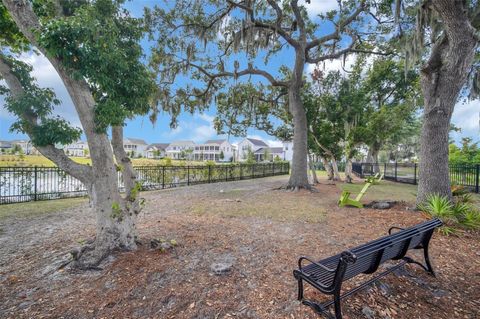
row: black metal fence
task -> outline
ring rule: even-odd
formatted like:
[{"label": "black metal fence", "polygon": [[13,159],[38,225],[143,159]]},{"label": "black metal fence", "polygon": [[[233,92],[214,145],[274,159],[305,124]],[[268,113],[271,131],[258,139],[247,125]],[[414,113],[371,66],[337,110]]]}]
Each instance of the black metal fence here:
[{"label": "black metal fence", "polygon": [[[352,168],[353,172],[358,176],[363,178],[363,177],[375,175],[377,173],[384,174],[384,179],[417,185],[419,169],[417,163],[353,163]],[[479,193],[480,171],[480,164],[450,164],[449,167],[450,179],[452,183],[464,186],[477,193]]]},{"label": "black metal fence", "polygon": [[[138,180],[142,185],[142,190],[155,190],[206,183],[223,182],[289,174],[290,166],[288,162],[271,163],[239,164],[192,166],[139,166],[135,167],[138,176]],[[0,167],[0,204],[64,198],[85,196],[87,192],[85,187],[81,182],[57,167]],[[122,175],[119,171],[118,180],[119,189],[123,189],[123,180]]]}]

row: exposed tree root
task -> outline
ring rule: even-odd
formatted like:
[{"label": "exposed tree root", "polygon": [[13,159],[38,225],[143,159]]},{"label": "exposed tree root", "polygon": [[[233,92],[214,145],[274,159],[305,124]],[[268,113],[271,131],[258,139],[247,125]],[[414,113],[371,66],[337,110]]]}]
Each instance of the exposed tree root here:
[{"label": "exposed tree root", "polygon": [[84,245],[78,248],[71,251],[72,260],[70,262],[69,266],[71,269],[84,270],[104,270],[100,265],[105,259],[115,251],[120,249],[113,249],[105,247],[100,248],[95,245],[95,240],[91,240]]},{"label": "exposed tree root", "polygon": [[313,187],[314,185],[309,184],[301,185],[297,185],[285,184],[279,187],[273,189],[276,190],[284,190],[288,191],[297,192],[301,190],[302,189],[308,190],[312,192],[318,192],[318,190],[314,187]]}]

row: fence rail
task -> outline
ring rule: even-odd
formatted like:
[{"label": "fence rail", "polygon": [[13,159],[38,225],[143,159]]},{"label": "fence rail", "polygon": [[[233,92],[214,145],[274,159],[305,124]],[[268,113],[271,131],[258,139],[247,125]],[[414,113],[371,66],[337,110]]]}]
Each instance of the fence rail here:
[{"label": "fence rail", "polygon": [[[375,175],[377,173],[383,173],[385,179],[399,182],[412,184],[416,185],[418,182],[419,168],[417,163],[353,163],[352,170],[357,176],[363,177]],[[449,171],[451,182],[465,187],[479,194],[480,170],[480,164],[449,164]]]},{"label": "fence rail", "polygon": [[[288,162],[273,163],[237,164],[194,166],[138,166],[134,167],[137,173],[138,180],[142,185],[142,190],[155,190],[200,184],[241,180],[271,176],[289,174],[290,166]],[[57,167],[0,167],[0,204],[54,199],[85,196],[88,192],[81,182]],[[122,175],[119,171],[118,178],[118,187],[122,190],[124,186]]]}]

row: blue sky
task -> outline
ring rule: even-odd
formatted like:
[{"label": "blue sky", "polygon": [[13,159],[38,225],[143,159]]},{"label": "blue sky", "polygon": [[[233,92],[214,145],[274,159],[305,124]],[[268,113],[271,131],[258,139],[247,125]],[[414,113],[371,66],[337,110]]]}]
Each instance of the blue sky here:
[{"label": "blue sky", "polygon": [[[224,138],[229,138],[231,142],[236,142],[243,137],[217,136],[212,123],[216,111],[214,105],[212,108],[202,114],[198,113],[193,114],[182,114],[179,118],[179,124],[177,128],[172,130],[169,126],[170,117],[165,114],[160,115],[157,122],[154,126],[147,117],[138,117],[128,122],[124,132],[125,137],[141,138],[149,143],[160,142],[170,142],[174,140],[192,140],[196,142],[202,142],[209,139]],[[32,54],[23,54],[22,59],[34,66],[34,75],[41,86],[53,88],[62,103],[55,112],[68,120],[75,125],[80,125],[72,103],[60,79],[46,58]],[[458,141],[462,137],[469,136],[475,141],[479,141],[479,121],[480,101],[459,102],[452,118],[453,123],[462,129],[462,133],[453,133],[452,137]],[[9,128],[14,119],[3,107],[3,101],[0,97],[0,140],[9,140],[28,137],[24,135],[9,132]],[[336,0],[321,1],[317,0],[312,0],[310,5],[306,5],[312,17],[321,12],[325,12],[336,7]],[[162,3],[162,1],[148,0],[127,2],[126,6],[134,16],[140,16],[143,12],[143,7]],[[278,145],[279,141],[261,131],[249,129],[248,136],[263,139],[273,146]],[[284,52],[276,57],[276,61],[269,64],[269,71],[276,73],[278,66],[284,62],[287,66],[292,59]],[[341,61],[329,61],[325,63],[325,70],[337,70],[341,68]],[[355,59],[351,57],[346,60],[346,68]],[[312,71],[314,66],[310,65],[306,67],[306,73]],[[148,55],[148,45],[145,41],[144,48]]]}]

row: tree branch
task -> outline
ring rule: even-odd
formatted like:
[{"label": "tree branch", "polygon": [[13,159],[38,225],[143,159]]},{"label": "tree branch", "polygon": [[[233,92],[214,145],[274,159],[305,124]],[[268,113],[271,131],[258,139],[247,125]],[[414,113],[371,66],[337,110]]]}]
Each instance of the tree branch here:
[{"label": "tree branch", "polygon": [[306,50],[307,52],[311,49],[332,40],[340,40],[340,34],[344,31],[345,27],[354,21],[365,9],[365,1],[362,1],[357,9],[348,17],[337,25],[335,31],[329,34],[319,38],[313,40],[307,43]]},{"label": "tree branch", "polygon": [[241,71],[235,72],[223,72],[214,74],[210,73],[203,67],[193,63],[189,63],[189,65],[197,69],[202,73],[211,79],[223,77],[238,77],[248,75],[258,75],[262,76],[270,82],[274,86],[279,86],[288,87],[288,83],[284,81],[278,81],[269,73],[267,71],[255,68],[251,68],[245,69]]},{"label": "tree branch", "polygon": [[112,138],[111,142],[113,151],[118,165],[120,165],[122,173],[124,180],[125,191],[127,200],[133,201],[136,199],[131,191],[135,188],[137,175],[133,168],[132,163],[130,159],[125,151],[123,144],[123,126],[112,126]]},{"label": "tree branch", "polygon": [[[88,186],[93,180],[92,168],[89,166],[77,163],[72,160],[65,154],[63,150],[58,149],[53,145],[39,146],[35,145],[39,152],[46,157],[54,162],[57,166],[82,182]],[[20,98],[26,93],[20,81],[14,73],[9,64],[0,53],[0,75],[2,76],[10,90],[10,93],[13,98]],[[33,126],[37,126],[37,119],[33,111],[25,111],[25,113],[21,114],[21,118]]]},{"label": "tree branch", "polygon": [[305,23],[303,18],[301,15],[300,9],[298,6],[298,0],[293,0],[289,3],[295,16],[296,22],[300,32],[300,37],[302,44],[306,40]]},{"label": "tree branch", "polygon": [[[46,57],[56,70],[66,87],[68,92],[74,103],[85,133],[88,137],[90,131],[95,131],[93,109],[96,104],[91,94],[87,95],[79,94],[78,90],[86,92],[90,92],[90,88],[87,82],[83,79],[73,79],[64,67],[59,59],[47,53],[45,49],[39,46],[35,33],[39,31],[41,27],[38,18],[32,9],[28,0],[2,0],[5,7],[6,7],[17,26],[23,34],[30,42],[34,46]],[[90,109],[79,109],[78,105],[89,105]]]},{"label": "tree branch", "polygon": [[[244,5],[231,0],[227,0],[228,3],[233,6],[241,9],[247,12],[251,21],[255,27],[260,28],[272,30],[282,37],[291,45],[296,48],[300,47],[299,46],[299,42],[290,36],[281,26],[278,22],[278,15],[276,24],[268,23],[255,19],[253,7]],[[272,5],[271,1],[268,1],[269,3],[278,14],[280,7]]]},{"label": "tree branch", "polygon": [[306,58],[306,62],[309,63],[318,63],[322,61],[334,59],[338,58],[345,54],[352,52],[357,42],[355,38],[354,38],[348,47],[346,48],[332,53],[317,57],[318,58],[313,58],[307,55]]}]

